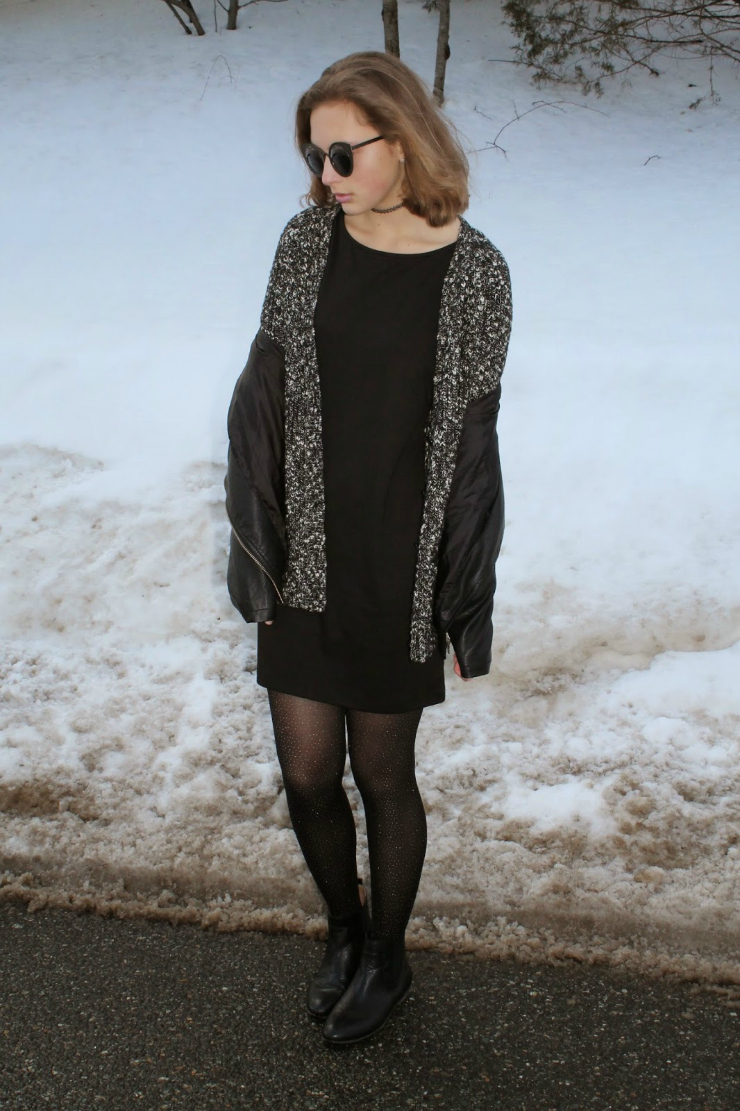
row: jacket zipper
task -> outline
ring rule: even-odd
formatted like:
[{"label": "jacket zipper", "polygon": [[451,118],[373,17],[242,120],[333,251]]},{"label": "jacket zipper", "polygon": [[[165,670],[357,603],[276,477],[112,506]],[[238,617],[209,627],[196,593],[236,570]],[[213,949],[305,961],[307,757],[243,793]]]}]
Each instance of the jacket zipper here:
[{"label": "jacket zipper", "polygon": [[283,604],[283,597],[275,581],[266,568],[257,558],[244,542],[232,522],[230,522],[233,531],[240,545],[250,556],[270,580],[275,589],[279,600]]}]

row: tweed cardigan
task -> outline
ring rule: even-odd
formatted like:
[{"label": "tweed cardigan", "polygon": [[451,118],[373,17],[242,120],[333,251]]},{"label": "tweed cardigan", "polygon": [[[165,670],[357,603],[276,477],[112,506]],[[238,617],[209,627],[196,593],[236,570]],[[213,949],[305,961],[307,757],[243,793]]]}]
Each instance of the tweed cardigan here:
[{"label": "tweed cardigan", "polygon": [[[503,256],[489,239],[460,216],[460,229],[442,287],[433,386],[433,400],[425,432],[425,493],[417,552],[409,636],[410,660],[424,663],[438,643],[432,615],[439,543],[466,405],[498,387],[504,367],[511,328],[512,307],[509,269]],[[287,558],[281,591],[285,604],[321,613],[326,607],[326,560],[320,379],[313,319],[321,280],[326,265],[332,226],[340,205],[306,208],[289,219],[278,240],[259,323],[285,355],[285,440],[284,449]]]}]

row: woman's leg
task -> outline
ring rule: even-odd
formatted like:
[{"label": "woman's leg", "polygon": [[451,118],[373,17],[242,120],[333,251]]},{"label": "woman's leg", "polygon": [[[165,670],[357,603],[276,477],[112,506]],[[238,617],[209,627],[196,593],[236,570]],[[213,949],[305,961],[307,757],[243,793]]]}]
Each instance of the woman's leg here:
[{"label": "woman's leg", "polygon": [[310,871],[332,915],[339,917],[351,914],[359,908],[356,854],[356,828],[350,803],[342,784],[346,758],[345,712],[342,707],[268,689],[268,695],[278,758],[280,764],[292,826]]},{"label": "woman's leg", "polygon": [[364,804],[367,828],[372,900],[372,937],[402,939],[416,898],[426,852],[427,836],[426,814],[416,780],[414,744],[423,709],[400,713],[376,713],[346,709],[350,760],[354,779]]}]

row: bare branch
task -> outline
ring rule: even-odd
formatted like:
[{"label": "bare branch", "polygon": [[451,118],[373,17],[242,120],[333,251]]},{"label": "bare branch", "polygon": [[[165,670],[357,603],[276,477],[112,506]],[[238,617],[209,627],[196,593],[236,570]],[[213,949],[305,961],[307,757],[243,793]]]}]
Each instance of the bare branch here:
[{"label": "bare branch", "polygon": [[[515,114],[513,119],[509,121],[501,127],[491,143],[487,143],[485,147],[481,148],[474,148],[475,151],[494,148],[500,150],[508,158],[507,151],[497,143],[498,138],[507,127],[523,118],[531,112],[544,107],[557,107],[561,104],[569,104],[576,107],[597,112],[608,117],[608,113],[602,111],[593,107],[566,100],[553,101],[541,101],[534,104],[532,108],[528,109],[524,113],[519,113],[514,106]],[[474,110],[488,119],[491,118],[485,113],[480,111],[476,106]]]},{"label": "bare branch", "polygon": [[710,57],[710,71],[716,55],[740,62],[740,5],[732,0],[662,0],[658,4],[637,0],[504,0],[503,9],[520,44],[515,49],[516,59],[534,68],[533,83],[579,84],[584,92],[594,91],[601,95],[601,78],[624,76],[632,69],[643,69],[653,76],[660,76],[653,60],[660,54],[670,52],[673,56]]}]

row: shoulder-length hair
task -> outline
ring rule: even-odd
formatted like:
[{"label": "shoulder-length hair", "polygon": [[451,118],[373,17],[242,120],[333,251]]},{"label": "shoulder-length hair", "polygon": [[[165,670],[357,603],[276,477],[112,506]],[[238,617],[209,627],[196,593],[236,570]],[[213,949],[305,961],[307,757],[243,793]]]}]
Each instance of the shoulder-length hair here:
[{"label": "shoulder-length hair", "polygon": [[[310,140],[310,118],[312,110],[323,103],[350,102],[364,119],[390,142],[400,142],[405,156],[405,174],[402,183],[403,204],[411,212],[426,219],[431,227],[444,226],[467,209],[469,202],[468,180],[469,165],[455,126],[438,105],[422,80],[411,68],[394,55],[379,51],[354,52],[331,64],[299,99],[296,110],[295,140],[298,151]],[[311,174],[311,189],[300,198],[307,206],[330,207],[337,204],[330,189],[315,175]]]}]

